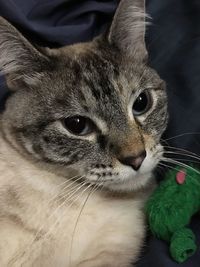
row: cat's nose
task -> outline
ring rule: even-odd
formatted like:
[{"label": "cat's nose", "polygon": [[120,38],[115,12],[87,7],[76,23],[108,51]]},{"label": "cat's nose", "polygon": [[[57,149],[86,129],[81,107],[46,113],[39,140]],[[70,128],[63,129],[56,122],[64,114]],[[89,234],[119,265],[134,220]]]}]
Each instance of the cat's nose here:
[{"label": "cat's nose", "polygon": [[146,152],[145,150],[141,152],[138,155],[134,156],[127,156],[119,159],[120,162],[125,165],[130,166],[136,171],[140,168],[143,162],[146,157]]}]

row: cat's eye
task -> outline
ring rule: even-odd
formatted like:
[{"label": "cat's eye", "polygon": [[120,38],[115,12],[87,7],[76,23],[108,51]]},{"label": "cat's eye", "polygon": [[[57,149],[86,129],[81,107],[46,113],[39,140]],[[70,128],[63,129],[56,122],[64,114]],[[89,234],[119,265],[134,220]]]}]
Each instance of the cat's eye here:
[{"label": "cat's eye", "polygon": [[64,118],[64,123],[63,123],[66,129],[71,133],[75,135],[83,136],[91,134],[94,130],[95,126],[91,120],[85,117],[79,116],[75,116],[73,117],[69,117],[65,119]]},{"label": "cat's eye", "polygon": [[148,90],[144,90],[136,99],[133,105],[132,110],[134,116],[140,116],[147,112],[152,106],[152,98],[151,94]]}]

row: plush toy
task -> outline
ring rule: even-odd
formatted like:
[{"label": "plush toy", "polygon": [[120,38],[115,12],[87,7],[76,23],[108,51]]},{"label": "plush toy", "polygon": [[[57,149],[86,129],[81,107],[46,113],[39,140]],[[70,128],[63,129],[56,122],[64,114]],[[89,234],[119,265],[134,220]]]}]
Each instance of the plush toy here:
[{"label": "plush toy", "polygon": [[146,209],[148,217],[150,229],[155,236],[166,241],[170,244],[170,253],[173,259],[179,263],[183,262],[196,252],[197,246],[195,242],[195,236],[192,231],[188,227],[191,217],[200,210],[200,172],[192,166],[189,166],[184,170],[179,167],[174,168],[177,170],[172,170],[167,173],[165,180],[161,182],[159,186],[150,198],[147,204]]}]

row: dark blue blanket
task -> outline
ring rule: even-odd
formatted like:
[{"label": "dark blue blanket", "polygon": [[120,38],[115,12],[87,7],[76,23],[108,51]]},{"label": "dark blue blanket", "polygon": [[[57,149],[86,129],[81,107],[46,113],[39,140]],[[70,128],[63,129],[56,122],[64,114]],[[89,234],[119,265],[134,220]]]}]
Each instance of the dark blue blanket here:
[{"label": "dark blue blanket", "polygon": [[[166,81],[168,87],[170,119],[169,126],[164,138],[168,139],[169,146],[181,147],[190,151],[200,154],[200,46],[200,0],[169,0],[165,1],[157,0],[149,0],[147,3],[147,11],[153,17],[153,22],[147,34],[147,44],[150,56],[150,63]],[[41,0],[0,0],[0,14],[8,19],[12,22],[29,38],[41,45],[55,47],[78,42],[90,40],[104,30],[111,20],[118,3],[117,0],[51,0],[39,1]],[[171,260],[168,254],[168,247],[164,242],[156,240],[155,238],[149,236],[147,245],[138,267],[174,267],[178,266],[187,267],[200,267],[200,250],[189,260],[186,263],[178,265]],[[198,238],[198,243],[200,247],[200,220],[197,215],[192,222],[192,226]],[[8,90],[0,78],[0,107],[3,107],[3,98]],[[182,135],[178,137],[172,138],[177,135]]]}]

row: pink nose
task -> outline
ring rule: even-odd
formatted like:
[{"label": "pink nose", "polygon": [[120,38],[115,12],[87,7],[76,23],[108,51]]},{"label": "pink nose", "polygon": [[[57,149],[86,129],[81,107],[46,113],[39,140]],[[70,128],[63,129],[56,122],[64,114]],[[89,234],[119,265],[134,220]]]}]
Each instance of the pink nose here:
[{"label": "pink nose", "polygon": [[140,168],[143,162],[146,157],[146,152],[145,150],[143,151],[139,154],[136,156],[127,156],[123,158],[119,159],[120,162],[125,165],[130,166],[136,171]]}]

